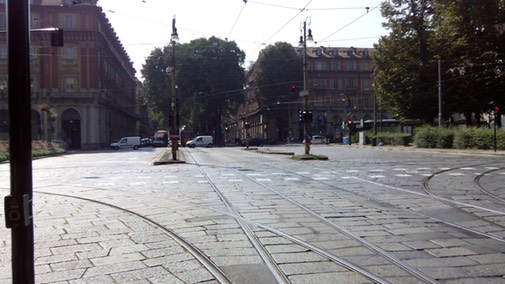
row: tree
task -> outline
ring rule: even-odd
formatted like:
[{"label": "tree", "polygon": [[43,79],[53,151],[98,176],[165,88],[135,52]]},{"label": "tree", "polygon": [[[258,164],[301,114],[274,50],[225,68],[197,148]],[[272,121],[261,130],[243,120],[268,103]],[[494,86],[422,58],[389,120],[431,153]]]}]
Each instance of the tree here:
[{"label": "tree", "polygon": [[[245,57],[245,53],[239,49],[235,42],[224,41],[215,37],[207,39],[203,38],[197,39],[185,44],[176,44],[175,49],[176,64],[177,106],[181,125],[186,124],[191,126],[196,134],[209,134],[214,136],[216,144],[223,142],[221,126],[223,117],[233,115],[242,99],[240,95],[244,80],[244,71],[241,66]],[[144,100],[151,110],[151,120],[167,122],[166,115],[162,115],[164,107],[163,101],[169,101],[170,79],[165,70],[172,65],[173,48],[170,44],[162,50],[157,49],[153,51],[147,59],[142,72],[145,79]]]},{"label": "tree", "polygon": [[433,28],[429,19],[433,16],[433,8],[430,0],[392,0],[382,4],[382,14],[388,21],[383,25],[391,30],[390,34],[381,38],[376,46],[377,52],[373,53],[376,69],[375,85],[381,105],[399,117],[421,119],[425,121],[432,121],[436,113],[436,85],[432,82],[436,82],[436,69],[430,61],[433,57],[430,42],[430,38]]},{"label": "tree", "polygon": [[490,110],[493,103],[505,100],[498,90],[503,90],[504,62],[504,51],[503,40],[495,30],[494,24],[505,21],[504,0],[475,1],[469,0],[425,0],[421,1],[407,0],[392,0],[382,4],[382,14],[388,21],[383,25],[391,30],[390,34],[381,38],[376,47],[375,59],[376,69],[375,85],[381,104],[391,111],[401,117],[421,119],[431,123],[438,111],[438,63],[441,67],[444,118],[448,119],[453,113],[463,113],[469,125],[473,117],[480,121],[480,115]]},{"label": "tree", "polygon": [[[260,109],[270,109],[271,111],[266,114],[275,121],[274,127],[279,128],[279,136],[285,136],[288,130],[281,128],[288,124],[288,108],[284,107],[278,107],[278,105],[285,105],[295,101],[300,100],[298,93],[291,93],[291,86],[296,85],[300,91],[303,84],[303,57],[297,53],[291,44],[284,42],[278,42],[273,45],[268,46],[260,52],[259,56],[254,68],[252,77],[253,79],[256,99]],[[278,137],[278,139],[283,139],[286,137]]]}]

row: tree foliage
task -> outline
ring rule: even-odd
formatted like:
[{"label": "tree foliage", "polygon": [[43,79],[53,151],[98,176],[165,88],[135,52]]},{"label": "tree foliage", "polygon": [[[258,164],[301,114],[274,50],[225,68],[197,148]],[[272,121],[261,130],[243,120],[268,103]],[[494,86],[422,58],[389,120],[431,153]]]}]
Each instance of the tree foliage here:
[{"label": "tree foliage", "polygon": [[[279,106],[286,106],[290,103],[301,99],[297,94],[290,93],[290,87],[293,85],[297,86],[298,91],[302,89],[303,81],[303,56],[297,53],[291,44],[284,42],[278,42],[273,45],[270,45],[261,51],[256,62],[252,77],[254,84],[256,99],[261,109],[267,109],[272,110],[267,113],[276,123],[275,127],[279,128],[288,125],[288,108]],[[279,133],[286,132],[282,129],[279,129]]]},{"label": "tree foliage", "polygon": [[503,90],[504,52],[503,38],[495,29],[494,24],[505,22],[504,0],[479,1],[463,0],[391,0],[382,4],[382,13],[386,20],[384,26],[391,31],[387,36],[382,37],[376,47],[375,59],[376,69],[375,84],[382,106],[400,117],[420,119],[431,123],[438,114],[438,67],[440,62],[441,69],[444,119],[448,119],[452,113],[464,113],[469,123],[472,116],[477,117],[491,108],[493,103],[504,102],[499,90]]},{"label": "tree foliage", "polygon": [[171,96],[170,91],[171,87],[170,77],[165,70],[173,65],[173,58],[175,54],[177,95],[178,99],[177,104],[180,125],[188,125],[192,127],[195,133],[214,135],[216,143],[221,142],[221,120],[235,113],[237,107],[242,100],[241,92],[244,80],[244,71],[241,66],[245,57],[245,53],[239,49],[235,42],[225,41],[214,37],[208,39],[200,38],[185,44],[178,44],[174,47],[170,45],[165,47],[162,51],[158,49],[154,50],[146,60],[142,73],[145,78],[143,96],[146,103],[150,109],[151,118],[154,122],[167,123],[167,113],[163,115],[165,107],[164,101],[170,101]]}]

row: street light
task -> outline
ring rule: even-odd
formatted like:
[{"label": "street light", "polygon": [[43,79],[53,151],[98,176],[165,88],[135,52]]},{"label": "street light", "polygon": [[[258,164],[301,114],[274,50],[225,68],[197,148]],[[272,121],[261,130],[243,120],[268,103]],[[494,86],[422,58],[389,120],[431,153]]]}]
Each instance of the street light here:
[{"label": "street light", "polygon": [[170,134],[172,142],[172,147],[171,145],[172,153],[172,158],[174,161],[177,160],[177,147],[178,141],[171,135],[178,135],[177,124],[177,118],[176,111],[177,113],[176,104],[176,84],[175,82],[176,78],[175,74],[176,70],[175,47],[177,42],[179,39],[176,26],[175,25],[176,21],[175,14],[172,23],[172,31],[170,43],[172,44],[172,58],[171,81],[171,87],[172,97],[171,106],[172,126],[172,130]]},{"label": "street light", "polygon": [[[299,93],[304,99],[304,110],[308,112],[308,100],[309,92],[307,86],[308,77],[307,76],[307,41],[313,41],[312,33],[309,26],[308,32],[308,37],[307,34],[307,20],[310,27],[311,19],[312,18],[308,17],[301,25],[300,33],[301,31],[299,46],[303,46],[303,91]],[[304,145],[305,151],[305,155],[309,155],[310,149],[310,142],[308,138],[308,121],[304,119],[304,139],[305,141]]]}]

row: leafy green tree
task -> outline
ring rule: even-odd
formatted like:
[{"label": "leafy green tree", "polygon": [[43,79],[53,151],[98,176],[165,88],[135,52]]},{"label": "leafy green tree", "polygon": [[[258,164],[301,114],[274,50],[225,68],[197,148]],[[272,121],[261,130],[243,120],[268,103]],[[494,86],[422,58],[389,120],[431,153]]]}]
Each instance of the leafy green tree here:
[{"label": "leafy green tree", "polygon": [[147,107],[151,124],[154,129],[170,129],[169,122],[168,111],[170,106],[169,101],[169,94],[168,90],[170,90],[168,76],[166,72],[168,65],[168,60],[164,52],[159,47],[153,50],[143,66],[141,73],[145,80],[144,79],[141,95],[144,103]]},{"label": "leafy green tree", "polygon": [[382,3],[382,14],[388,21],[383,25],[392,32],[388,35],[382,37],[376,46],[377,52],[373,53],[376,66],[375,84],[381,105],[397,116],[404,118],[415,118],[430,122],[437,114],[436,93],[436,67],[432,63],[433,54],[430,43],[430,38],[433,28],[429,19],[433,16],[433,8],[430,0],[392,0]]},{"label": "leafy green tree", "polygon": [[[260,52],[254,68],[252,76],[256,98],[260,109],[271,110],[264,115],[269,116],[275,123],[273,126],[279,129],[279,136],[286,136],[288,129],[283,129],[288,123],[288,107],[279,107],[300,100],[298,93],[293,94],[290,90],[292,85],[297,86],[300,91],[303,84],[303,58],[301,54],[298,54],[291,44],[284,42],[278,42],[273,45],[268,46]],[[286,137],[278,137],[278,139],[283,139]]]},{"label": "leafy green tree", "polygon": [[505,22],[504,0],[475,1],[469,0],[425,0],[421,1],[407,0],[391,0],[382,4],[382,12],[387,21],[383,25],[391,31],[389,35],[382,37],[376,47],[375,59],[376,69],[375,85],[382,105],[392,112],[401,117],[422,119],[428,123],[438,115],[438,63],[441,67],[443,107],[444,118],[448,119],[453,113],[463,113],[469,125],[476,118],[479,123],[481,114],[487,112],[496,104],[503,104],[504,96],[499,93],[504,88],[504,49],[503,40],[494,27],[495,23]]},{"label": "leafy green tree", "polygon": [[479,123],[481,114],[489,111],[493,108],[495,103],[504,103],[503,93],[504,83],[504,51],[503,38],[494,27],[495,24],[505,20],[504,0],[474,1],[469,0],[451,1],[437,1],[435,20],[438,24],[434,39],[438,46],[437,52],[440,56],[442,65],[442,80],[444,99],[444,107],[447,113],[463,113],[469,125],[475,120]]},{"label": "leafy green tree", "polygon": [[233,42],[225,41],[214,37],[208,39],[200,38],[185,44],[177,44],[174,51],[172,44],[162,50],[155,49],[147,59],[142,71],[143,77],[145,78],[143,94],[144,99],[150,110],[150,117],[154,124],[168,125],[168,113],[163,111],[169,109],[169,104],[163,102],[170,102],[171,76],[166,72],[167,68],[173,66],[173,58],[175,54],[177,95],[177,107],[179,115],[179,124],[191,126],[195,134],[209,134],[214,136],[216,144],[222,142],[222,119],[234,114],[242,99],[241,93],[245,75],[242,66],[246,54]]}]

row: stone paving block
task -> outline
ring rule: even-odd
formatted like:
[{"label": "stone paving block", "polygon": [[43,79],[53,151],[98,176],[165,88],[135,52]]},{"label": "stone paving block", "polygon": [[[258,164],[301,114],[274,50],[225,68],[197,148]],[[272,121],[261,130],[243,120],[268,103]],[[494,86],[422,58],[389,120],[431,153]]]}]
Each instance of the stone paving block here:
[{"label": "stone paving block", "polygon": [[206,269],[200,268],[202,269],[192,270],[193,271],[179,272],[175,273],[175,277],[176,276],[184,282],[187,283],[200,283],[209,281],[213,281],[215,279]]},{"label": "stone paving block", "polygon": [[113,283],[130,283],[138,281],[145,281],[146,283],[150,283],[147,279],[154,278],[160,279],[158,278],[165,277],[173,275],[164,268],[160,266],[154,267],[125,272],[120,273],[116,273],[111,275],[115,282]]},{"label": "stone paving block", "polygon": [[139,253],[130,253],[132,254],[111,255],[103,257],[95,258],[89,260],[96,266],[101,266],[120,263],[123,262],[127,262],[144,260],[145,258],[146,257]]},{"label": "stone paving block", "polygon": [[302,274],[289,276],[289,280],[294,284],[303,283],[370,283],[370,280],[354,272],[334,272],[330,273],[306,274]]},{"label": "stone paving block", "polygon": [[70,284],[90,284],[109,283],[114,283],[114,279],[109,275],[97,275],[99,276],[87,277],[86,277],[79,279],[71,280],[67,282]]},{"label": "stone paving block", "polygon": [[102,248],[99,244],[95,243],[90,243],[92,244],[75,244],[52,247],[51,250],[55,255],[64,254],[70,254],[80,252],[92,251],[97,250],[102,250]]},{"label": "stone paving block", "polygon": [[35,282],[38,283],[45,283],[61,281],[78,279],[83,276],[84,272],[85,274],[86,269],[76,269],[74,270],[68,270],[39,274],[35,276]]},{"label": "stone paving block", "polygon": [[68,252],[70,253],[64,253],[56,254],[49,256],[39,257],[35,259],[35,264],[38,265],[61,262],[78,260],[78,259],[77,255],[73,252]]},{"label": "stone paving block", "polygon": [[311,252],[299,252],[297,253],[284,253],[272,254],[273,259],[278,263],[293,263],[312,262],[316,262],[323,261],[326,259],[325,258],[315,253]]},{"label": "stone paving block", "polygon": [[126,262],[115,263],[107,265],[91,267],[92,268],[87,269],[83,276],[84,277],[91,277],[101,275],[108,275],[121,272],[137,270],[146,268],[146,266],[143,262],[139,261],[132,261]]},{"label": "stone paving block", "polygon": [[430,249],[424,250],[427,252],[437,257],[462,256],[465,256],[478,254],[476,252],[460,247],[453,247],[451,248]]},{"label": "stone paving block", "polygon": [[495,253],[491,254],[477,255],[469,256],[469,258],[474,260],[482,264],[502,263],[504,264],[504,268],[505,266],[505,254],[501,253]]},{"label": "stone paving block", "polygon": [[417,250],[430,249],[436,248],[440,248],[440,246],[432,242],[428,241],[419,240],[417,241],[411,241],[403,242],[403,244],[409,247]]},{"label": "stone paving block", "polygon": [[302,246],[294,244],[282,244],[278,245],[270,245],[266,246],[266,249],[271,253],[289,253],[300,252],[304,252],[308,251],[308,249]]},{"label": "stone paving block", "polygon": [[345,272],[350,270],[342,266],[330,261],[321,261],[319,262],[293,263],[281,264],[280,267],[286,275],[307,274],[314,273],[337,272]]},{"label": "stone paving block", "polygon": [[155,258],[145,259],[143,262],[146,266],[151,267],[163,265],[168,265],[172,263],[181,261],[194,260],[195,258],[191,254],[187,253],[178,253],[180,254],[175,254],[163,256]]},{"label": "stone paving block", "polygon": [[68,270],[85,269],[93,266],[93,264],[87,259],[83,259],[85,260],[66,261],[64,262],[52,263],[49,265],[53,272],[54,271],[63,271]]},{"label": "stone paving block", "polygon": [[231,255],[233,256],[223,256],[211,257],[211,259],[216,265],[221,266],[239,265],[243,265],[258,264],[263,263],[263,261],[260,256],[237,256]]},{"label": "stone paving block", "polygon": [[469,257],[464,257],[460,256],[458,257],[451,257],[424,259],[410,259],[405,261],[408,263],[416,267],[454,267],[463,266],[476,265],[479,263]]}]

